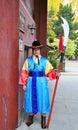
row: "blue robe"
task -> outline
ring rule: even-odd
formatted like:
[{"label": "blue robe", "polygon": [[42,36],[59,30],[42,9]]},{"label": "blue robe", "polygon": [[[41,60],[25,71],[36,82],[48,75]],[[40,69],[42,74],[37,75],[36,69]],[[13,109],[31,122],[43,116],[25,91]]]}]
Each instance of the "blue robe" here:
[{"label": "blue robe", "polygon": [[50,110],[49,93],[48,90],[48,84],[47,77],[52,80],[56,79],[56,73],[53,69],[52,65],[51,64],[46,58],[41,56],[39,60],[39,64],[38,62],[37,64],[32,56],[30,57],[28,57],[25,62],[23,66],[19,81],[19,83],[21,86],[26,85],[26,90],[24,94],[24,111],[27,112],[31,112],[35,114],[38,112],[43,113],[48,113]]},{"label": "blue robe", "polygon": [[[49,112],[50,108],[49,97],[48,87],[48,83],[47,79],[45,75],[40,76],[36,76],[32,77],[33,76],[29,75],[27,80],[26,83],[26,90],[24,94],[24,111],[26,112],[30,112],[36,113],[38,112],[45,113]],[[35,73],[36,72],[42,72],[44,75],[45,71],[46,63],[47,59],[45,57],[41,57],[39,63],[38,65],[38,63],[36,64],[32,57],[28,57],[30,58],[27,58],[28,66],[28,71],[31,72]],[[36,107],[34,109],[37,109],[35,110],[34,111],[36,112],[33,112],[33,108],[35,105]],[[36,101],[33,101],[33,98],[36,98]],[[35,97],[33,97],[34,93],[36,93]],[[33,91],[35,90],[35,91],[33,94],[32,91]]]}]

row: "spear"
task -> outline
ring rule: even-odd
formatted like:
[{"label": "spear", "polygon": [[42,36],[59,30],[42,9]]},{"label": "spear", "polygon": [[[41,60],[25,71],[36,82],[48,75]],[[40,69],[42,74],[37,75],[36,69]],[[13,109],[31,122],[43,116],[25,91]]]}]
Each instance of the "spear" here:
[{"label": "spear", "polygon": [[[66,47],[67,42],[69,34],[69,25],[66,19],[62,17],[61,18],[63,22],[62,26],[64,31],[64,36],[63,49],[61,52],[60,62],[58,68],[57,72],[60,73],[62,66],[64,55],[64,54]],[[47,130],[49,129],[49,127],[52,115],[53,105],[54,107],[54,102],[56,94],[57,87],[58,85],[59,77],[57,77],[55,84],[53,93],[51,102],[50,111],[48,117],[46,129]]]}]

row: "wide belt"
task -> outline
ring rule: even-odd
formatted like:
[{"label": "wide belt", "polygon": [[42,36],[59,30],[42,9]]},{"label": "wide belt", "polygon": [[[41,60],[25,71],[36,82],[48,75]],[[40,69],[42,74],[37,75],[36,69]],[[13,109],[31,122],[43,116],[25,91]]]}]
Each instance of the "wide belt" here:
[{"label": "wide belt", "polygon": [[44,72],[41,71],[37,72],[31,71],[30,73],[29,71],[29,76],[41,77],[44,76]]}]

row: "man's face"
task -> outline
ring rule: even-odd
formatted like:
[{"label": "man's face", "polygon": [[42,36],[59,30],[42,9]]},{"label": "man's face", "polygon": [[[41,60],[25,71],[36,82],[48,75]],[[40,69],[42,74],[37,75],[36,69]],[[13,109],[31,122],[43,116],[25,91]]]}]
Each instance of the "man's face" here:
[{"label": "man's face", "polygon": [[35,56],[39,56],[40,54],[40,48],[35,48],[37,49],[33,49],[33,53]]}]

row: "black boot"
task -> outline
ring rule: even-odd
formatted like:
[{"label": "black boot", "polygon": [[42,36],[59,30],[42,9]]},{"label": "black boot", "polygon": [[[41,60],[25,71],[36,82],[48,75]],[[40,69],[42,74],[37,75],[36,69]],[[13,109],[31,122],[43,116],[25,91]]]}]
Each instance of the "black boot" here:
[{"label": "black boot", "polygon": [[33,116],[35,115],[29,115],[27,122],[26,121],[27,126],[31,126],[29,125],[33,124]]},{"label": "black boot", "polygon": [[46,127],[46,116],[43,116],[42,114],[41,119],[41,126],[44,130]]}]

